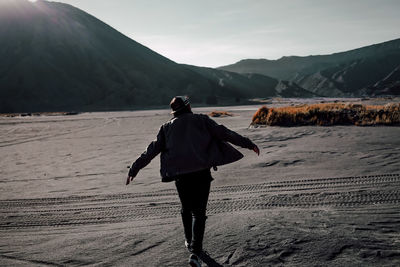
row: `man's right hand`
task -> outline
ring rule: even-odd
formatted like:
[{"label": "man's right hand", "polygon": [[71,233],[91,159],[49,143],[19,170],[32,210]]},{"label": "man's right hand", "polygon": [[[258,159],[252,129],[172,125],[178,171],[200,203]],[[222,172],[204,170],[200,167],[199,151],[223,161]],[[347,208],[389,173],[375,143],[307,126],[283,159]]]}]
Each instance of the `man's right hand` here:
[{"label": "man's right hand", "polygon": [[128,185],[136,176],[136,174],[134,173],[132,168],[130,168],[128,174],[127,180],[126,181],[126,185]]},{"label": "man's right hand", "polygon": [[135,178],[133,176],[129,176],[129,174],[126,181],[126,185],[127,185]]}]

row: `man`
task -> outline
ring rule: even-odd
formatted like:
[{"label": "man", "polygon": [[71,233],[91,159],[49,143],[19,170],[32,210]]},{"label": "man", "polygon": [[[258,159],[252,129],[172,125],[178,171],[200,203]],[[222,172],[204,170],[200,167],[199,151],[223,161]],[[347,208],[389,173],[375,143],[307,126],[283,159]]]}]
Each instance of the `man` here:
[{"label": "man", "polygon": [[205,115],[192,113],[188,97],[184,96],[175,96],[170,104],[174,117],[160,127],[157,137],[133,164],[129,171],[126,183],[128,185],[142,168],[149,164],[152,159],[161,153],[161,170],[162,182],[168,182],[175,181],[176,186],[182,207],[181,212],[185,238],[185,245],[191,253],[189,263],[193,266],[200,266],[198,256],[202,251],[202,247],[206,218],[206,208],[212,179],[210,169],[220,165],[227,164],[240,159],[244,156],[227,142],[252,150],[259,155],[259,148],[247,138],[236,133],[217,123]]}]

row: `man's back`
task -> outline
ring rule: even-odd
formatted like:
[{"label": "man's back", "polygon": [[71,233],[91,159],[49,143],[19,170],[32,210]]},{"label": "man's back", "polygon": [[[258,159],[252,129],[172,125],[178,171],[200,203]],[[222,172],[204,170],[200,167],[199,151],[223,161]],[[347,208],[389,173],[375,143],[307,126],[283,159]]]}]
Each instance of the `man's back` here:
[{"label": "man's back", "polygon": [[162,175],[168,177],[195,171],[206,169],[211,167],[210,156],[213,140],[212,132],[209,130],[209,126],[207,121],[208,116],[190,113],[186,113],[172,119],[163,125],[162,129],[165,139],[165,146],[161,153],[161,171],[166,170]]},{"label": "man's back", "polygon": [[175,176],[206,169],[213,167],[230,163],[241,159],[243,155],[226,142],[230,142],[236,145],[251,149],[255,146],[250,140],[228,129],[224,126],[218,124],[205,115],[188,112],[180,115],[172,119],[161,127],[160,131],[162,131],[161,137],[164,138],[164,145],[161,151],[161,173],[164,182]]},{"label": "man's back", "polygon": [[212,137],[210,132],[207,128],[205,116],[191,113],[186,113],[172,119],[163,125],[163,129],[166,141],[165,144],[165,153],[173,154],[182,159],[185,157],[192,157],[191,153],[203,153],[211,141]]}]

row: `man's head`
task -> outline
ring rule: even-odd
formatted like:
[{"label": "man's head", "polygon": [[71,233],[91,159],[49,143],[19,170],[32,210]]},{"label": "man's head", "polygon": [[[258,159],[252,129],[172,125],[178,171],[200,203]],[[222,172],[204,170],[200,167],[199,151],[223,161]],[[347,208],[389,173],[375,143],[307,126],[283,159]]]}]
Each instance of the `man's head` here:
[{"label": "man's head", "polygon": [[187,96],[176,96],[171,100],[170,105],[170,106],[172,110],[172,114],[177,115],[182,113],[189,112],[191,111],[189,99]]}]

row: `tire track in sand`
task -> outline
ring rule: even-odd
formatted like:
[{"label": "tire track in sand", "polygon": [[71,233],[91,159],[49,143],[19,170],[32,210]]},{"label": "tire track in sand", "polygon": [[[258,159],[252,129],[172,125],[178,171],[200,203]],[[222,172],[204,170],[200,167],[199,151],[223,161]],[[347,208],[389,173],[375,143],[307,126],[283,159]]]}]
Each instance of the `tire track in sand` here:
[{"label": "tire track in sand", "polygon": [[[254,184],[213,187],[208,207],[208,214],[215,214],[248,210],[259,210],[277,208],[320,208],[324,207],[343,208],[353,208],[369,205],[400,204],[400,174],[383,174],[381,175],[358,176],[331,178],[305,179]],[[180,204],[175,190],[163,190],[157,192],[104,195],[74,196],[68,197],[6,200],[0,200],[0,229],[39,227],[67,226],[93,224],[114,223],[135,220],[150,220],[163,218],[178,217]]]}]

